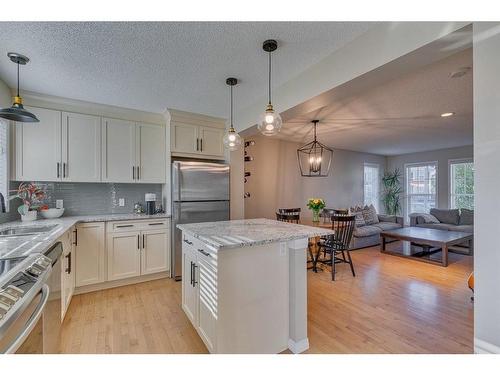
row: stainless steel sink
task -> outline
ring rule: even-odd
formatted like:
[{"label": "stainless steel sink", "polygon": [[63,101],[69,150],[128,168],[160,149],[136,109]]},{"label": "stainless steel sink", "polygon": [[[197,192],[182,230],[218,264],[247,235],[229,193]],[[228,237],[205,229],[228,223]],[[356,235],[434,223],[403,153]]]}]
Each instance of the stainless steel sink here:
[{"label": "stainless steel sink", "polygon": [[57,223],[52,225],[48,225],[30,226],[17,227],[7,228],[0,230],[0,237],[13,236],[20,236],[33,235],[42,233],[46,233],[51,231],[57,227]]}]

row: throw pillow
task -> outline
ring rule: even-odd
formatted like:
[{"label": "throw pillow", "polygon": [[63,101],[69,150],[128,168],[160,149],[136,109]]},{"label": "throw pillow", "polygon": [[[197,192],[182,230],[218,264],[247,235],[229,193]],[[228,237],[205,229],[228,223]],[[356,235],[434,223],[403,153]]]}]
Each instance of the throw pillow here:
[{"label": "throw pillow", "polygon": [[366,225],[370,225],[374,224],[379,223],[379,221],[377,213],[375,207],[372,205],[368,206],[365,206],[363,210],[362,211],[363,217],[366,224]]},{"label": "throw pillow", "polygon": [[460,219],[459,221],[460,225],[473,225],[474,223],[474,210],[465,209],[461,209],[460,212]]},{"label": "throw pillow", "polygon": [[434,216],[430,214],[423,213],[418,215],[418,216],[424,221],[420,223],[431,224],[437,224],[441,222]]},{"label": "throw pillow", "polygon": [[363,216],[363,212],[361,211],[357,211],[352,213],[355,215],[355,226],[358,227],[362,227],[366,225],[366,223]]},{"label": "throw pillow", "polygon": [[434,208],[430,210],[430,214],[437,218],[441,223],[457,225],[459,224],[459,217],[460,219],[459,210],[457,209],[438,209]]}]

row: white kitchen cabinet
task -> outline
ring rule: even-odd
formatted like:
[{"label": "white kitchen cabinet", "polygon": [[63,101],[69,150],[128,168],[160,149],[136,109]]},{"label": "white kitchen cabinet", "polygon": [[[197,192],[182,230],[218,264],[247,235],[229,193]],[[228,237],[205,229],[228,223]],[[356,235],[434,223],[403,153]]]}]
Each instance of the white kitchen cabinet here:
[{"label": "white kitchen cabinet", "polygon": [[109,182],[156,183],[166,183],[165,127],[158,125],[138,123],[122,120],[103,118],[102,137],[102,180]]},{"label": "white kitchen cabinet", "polygon": [[63,320],[71,301],[75,287],[75,277],[73,243],[72,239],[73,235],[73,227],[59,238],[63,247],[63,251],[61,261],[62,262],[61,267],[61,320]]},{"label": "white kitchen cabinet", "polygon": [[207,346],[210,352],[213,352],[215,348],[217,321],[217,272],[216,268],[209,264],[204,258],[210,255],[197,254],[198,283],[198,331],[200,336]]},{"label": "white kitchen cabinet", "polygon": [[171,152],[182,153],[194,154],[198,153],[199,146],[198,129],[199,127],[195,125],[186,123],[172,123],[171,126]]},{"label": "white kitchen cabinet", "polygon": [[196,255],[193,250],[183,244],[182,265],[182,306],[184,311],[195,328],[198,324],[198,289],[196,286]]},{"label": "white kitchen cabinet", "polygon": [[122,232],[120,233],[108,233],[107,238],[108,270],[108,281],[116,280],[138,276],[141,274],[141,245],[140,232]]},{"label": "white kitchen cabinet", "polygon": [[165,272],[170,269],[169,232],[168,220],[162,219],[160,220],[151,220],[131,221],[113,222],[107,223],[107,240],[108,280],[116,280],[150,274]]},{"label": "white kitchen cabinet", "polygon": [[143,275],[166,271],[169,269],[168,242],[168,236],[165,230],[160,229],[158,230],[149,230],[141,232],[142,234],[141,270],[141,274]]},{"label": "white kitchen cabinet", "polygon": [[75,266],[75,284],[78,287],[100,283],[106,281],[105,256],[105,243],[104,222],[98,222],[96,223],[84,223],[76,225],[76,230],[74,234]]},{"label": "white kitchen cabinet", "polygon": [[143,183],[165,183],[166,177],[165,128],[161,126],[141,123],[136,125],[136,159],[137,169],[136,181]]},{"label": "white kitchen cabinet", "polygon": [[136,182],[136,136],[135,123],[130,121],[120,120],[107,118],[103,118],[102,135],[102,180],[108,182]]},{"label": "white kitchen cabinet", "polygon": [[74,113],[62,112],[62,167],[61,176],[63,181],[74,182],[101,182],[101,118],[97,116],[86,115]]},{"label": "white kitchen cabinet", "polygon": [[212,156],[220,157],[224,156],[223,141],[224,133],[224,129],[220,129],[211,127],[201,126],[198,130],[199,133],[200,145],[199,149],[200,153],[208,156]]},{"label": "white kitchen cabinet", "polygon": [[15,147],[14,174],[13,179],[17,180],[48,181],[58,181],[62,179],[61,150],[61,112],[48,109],[29,107],[25,108],[35,114],[39,119],[40,123],[15,123]]}]

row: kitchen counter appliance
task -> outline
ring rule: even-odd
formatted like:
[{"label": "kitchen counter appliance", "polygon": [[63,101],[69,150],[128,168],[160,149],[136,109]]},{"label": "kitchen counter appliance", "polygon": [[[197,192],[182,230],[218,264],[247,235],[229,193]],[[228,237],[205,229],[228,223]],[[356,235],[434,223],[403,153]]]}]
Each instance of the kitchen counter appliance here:
[{"label": "kitchen counter appliance", "polygon": [[229,166],[225,164],[196,161],[173,161],[172,166],[172,250],[173,277],[177,280],[182,280],[182,232],[176,228],[177,224],[181,224],[229,220],[230,213],[229,196]]}]

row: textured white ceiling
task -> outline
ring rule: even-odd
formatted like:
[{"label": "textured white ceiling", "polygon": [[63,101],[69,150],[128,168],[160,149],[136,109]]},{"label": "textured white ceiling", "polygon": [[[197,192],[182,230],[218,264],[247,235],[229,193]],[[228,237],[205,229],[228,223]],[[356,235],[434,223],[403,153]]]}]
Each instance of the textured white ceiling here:
[{"label": "textured white ceiling", "polygon": [[[319,119],[318,132],[318,140],[327,145],[337,148],[386,155],[394,155],[467,145],[473,144],[473,103],[472,70],[460,78],[450,78],[450,74],[464,67],[472,67],[472,49],[468,49],[416,71],[373,88],[359,95],[327,105],[316,111],[299,115],[286,121],[278,137],[292,141],[306,143],[312,139],[312,119]],[[439,115],[445,112],[455,112],[454,116],[443,118]]]},{"label": "textured white ceiling", "polygon": [[134,22],[34,23],[30,22],[14,23],[0,23],[0,76],[12,88],[15,84],[15,66],[7,59],[6,52],[13,51],[27,55],[31,60],[28,66],[22,68],[21,79],[22,89],[40,93],[154,112],[163,112],[167,107],[226,118],[228,110],[228,90],[224,80],[230,75],[241,79],[241,84],[235,88],[235,109],[243,108],[261,99],[265,100],[267,83],[267,56],[261,47],[265,39],[276,38],[281,46],[274,54],[273,85],[280,85],[369,29],[375,23],[327,22],[211,22],[176,22],[140,23]]}]

